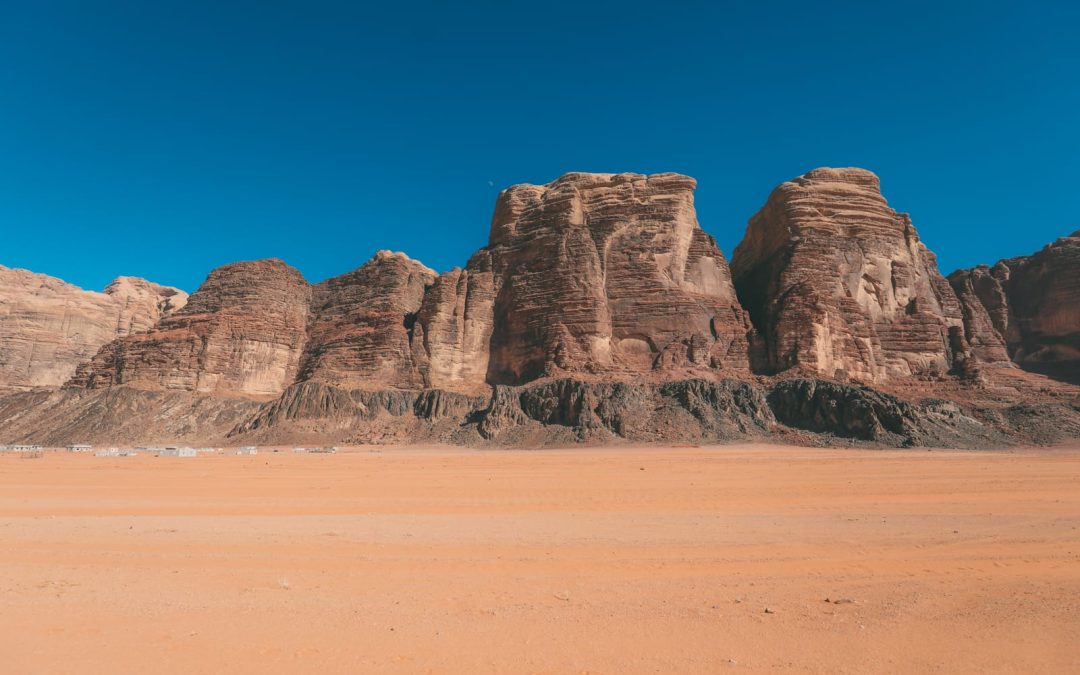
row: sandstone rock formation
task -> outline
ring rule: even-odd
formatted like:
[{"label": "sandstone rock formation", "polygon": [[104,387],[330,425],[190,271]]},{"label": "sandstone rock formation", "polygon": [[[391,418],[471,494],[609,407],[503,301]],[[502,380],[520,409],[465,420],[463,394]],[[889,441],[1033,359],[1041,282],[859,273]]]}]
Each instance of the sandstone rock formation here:
[{"label": "sandstone rock formation", "polygon": [[959,293],[970,296],[985,308],[993,327],[1003,339],[1013,360],[1025,367],[1052,373],[1068,370],[1072,375],[1080,361],[1080,230],[1066,237],[1061,238],[1032,255],[1002,260],[992,267],[981,265],[969,270],[959,270],[950,275],[950,281]]},{"label": "sandstone rock formation", "polygon": [[121,384],[144,389],[178,390],[208,394],[265,396],[280,394],[296,375],[305,343],[311,288],[299,273],[278,259],[228,264],[214,270],[182,309],[163,319],[151,331],[122,338],[107,345],[89,362],[82,365],[69,383],[75,387],[98,388]]},{"label": "sandstone rock formation", "polygon": [[412,337],[413,353],[425,386],[468,391],[486,391],[490,340],[496,318],[494,314],[494,281],[488,251],[482,251],[475,255],[464,270],[456,269],[439,276],[425,295],[414,324]]},{"label": "sandstone rock formation", "polygon": [[426,290],[435,281],[436,273],[400,253],[381,252],[355,271],[322,282],[313,288],[307,344],[298,380],[317,381],[348,389],[422,389],[424,383],[412,354],[411,333]]},{"label": "sandstone rock formation", "polygon": [[890,209],[881,193],[877,176],[862,169],[817,169],[775,188],[764,207],[750,220],[746,235],[733,254],[732,271],[740,297],[768,345],[764,368],[776,372],[795,367],[828,377],[851,377],[869,383],[944,373],[953,366],[954,354],[950,342],[950,327],[961,338],[963,315],[954,291],[939,273],[934,255],[922,244],[908,216]]},{"label": "sandstone rock formation", "polygon": [[502,192],[498,200],[487,247],[472,258],[464,271],[455,271],[441,277],[417,317],[429,363],[428,385],[468,388],[483,384],[516,384],[570,373],[618,376],[709,370],[746,371],[753,332],[747,315],[738,304],[724,257],[711,237],[698,227],[693,204],[694,179],[676,174],[643,175],[570,173],[547,185],[516,185]]},{"label": "sandstone rock formation", "polygon": [[57,387],[71,377],[78,365],[92,357],[101,346],[116,338],[149,330],[161,318],[183,307],[188,295],[178,289],[160,286],[139,278],[118,277],[101,293],[87,291],[49,276],[0,266],[0,388]]},{"label": "sandstone rock formation", "polygon": [[[88,293],[46,277],[0,268],[0,385],[59,384],[75,369],[66,389],[26,391],[0,396],[0,442],[386,443],[429,442],[530,447],[577,442],[708,442],[769,437],[799,442],[979,447],[1080,438],[1080,389],[1061,373],[1080,360],[1080,232],[1031,255],[956,273],[946,282],[906,216],[888,208],[875,175],[859,169],[818,169],[778,187],[750,223],[729,270],[724,256],[695,220],[693,179],[675,174],[568,174],[545,186],[517,185],[500,193],[488,243],[462,268],[439,275],[401,253],[380,252],[358,269],[312,286],[280,259],[238,263],[215,269],[192,297],[139,280],[120,278],[101,294]],[[1058,381],[1010,367],[1010,355],[1029,369],[1052,367]]]},{"label": "sandstone rock formation", "polygon": [[960,271],[955,272],[948,277],[960,304],[963,316],[965,337],[975,357],[982,362],[1000,364],[1011,364],[1004,340],[998,330],[987,308],[980,299],[980,293],[977,287],[985,285],[985,280],[980,278],[973,269],[973,274],[965,274]]}]

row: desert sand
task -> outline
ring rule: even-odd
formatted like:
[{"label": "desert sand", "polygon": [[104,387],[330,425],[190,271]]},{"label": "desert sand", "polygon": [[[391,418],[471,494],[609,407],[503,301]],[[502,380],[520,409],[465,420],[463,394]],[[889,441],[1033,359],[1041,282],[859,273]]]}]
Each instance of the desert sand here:
[{"label": "desert sand", "polygon": [[982,453],[737,447],[476,451],[440,448],[345,452],[341,454],[111,458],[48,452],[39,460],[0,455],[0,670],[13,673],[372,672],[542,673],[801,672],[1080,672],[1080,448]]}]

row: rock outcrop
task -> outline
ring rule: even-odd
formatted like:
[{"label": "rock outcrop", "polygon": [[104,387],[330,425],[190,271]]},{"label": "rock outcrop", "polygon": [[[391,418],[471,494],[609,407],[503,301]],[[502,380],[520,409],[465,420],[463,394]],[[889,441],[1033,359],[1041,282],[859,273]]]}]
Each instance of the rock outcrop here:
[{"label": "rock outcrop", "polygon": [[[532,447],[583,442],[705,442],[769,438],[801,443],[981,447],[1054,442],[1080,436],[1080,362],[1080,232],[1037,253],[942,277],[907,216],[888,207],[875,175],[859,169],[818,169],[778,187],[751,221],[729,269],[722,253],[695,220],[693,179],[675,174],[567,174],[548,185],[515,185],[499,195],[488,243],[464,267],[439,275],[403,254],[381,251],[359,269],[312,286],[281,260],[242,262],[215,269],[193,296],[123,277],[101,293],[88,293],[46,277],[0,268],[0,386],[57,386],[74,371],[65,389],[23,391],[0,396],[0,442],[418,443]],[[1009,366],[1011,356],[1029,370],[1053,369],[1056,380]]]},{"label": "rock outcrop", "polygon": [[73,387],[98,388],[121,384],[140,389],[162,389],[231,396],[268,396],[280,394],[295,378],[306,341],[306,329],[312,290],[299,272],[277,259],[232,263],[214,270],[181,310],[173,313],[148,332],[124,337],[105,346],[91,361],[82,365],[68,384]]},{"label": "rock outcrop", "polygon": [[79,364],[89,359],[105,344],[116,338],[143,332],[151,328],[162,318],[184,306],[188,295],[177,289],[157,285],[140,278],[118,277],[102,293],[87,291],[49,276],[0,266],[0,388],[58,387],[71,377]]},{"label": "rock outcrop", "polygon": [[539,378],[578,374],[615,376],[654,375],[665,378],[696,371],[746,372],[753,331],[747,315],[738,304],[725,259],[712,238],[699,228],[693,204],[694,179],[676,174],[643,175],[570,173],[547,185],[516,185],[502,192],[498,200],[487,247],[472,258],[465,269],[441,276],[418,316],[429,361],[428,385],[469,388],[484,384],[522,384]]},{"label": "rock outcrop", "polygon": [[978,287],[986,282],[973,269],[972,274],[966,274],[960,271],[955,272],[948,277],[960,304],[963,318],[965,338],[976,358],[981,362],[1000,364],[1011,364],[1005,342],[995,325],[987,307],[981,301]]},{"label": "rock outcrop", "polygon": [[963,315],[953,290],[937,270],[936,259],[920,240],[908,216],[890,208],[881,193],[877,176],[862,169],[817,169],[776,188],[763,208],[750,220],[745,237],[733,254],[732,265],[735,287],[767,344],[765,370],[775,372],[797,367],[817,375],[879,383],[898,378],[935,376],[954,367],[949,328],[962,330]]},{"label": "rock outcrop", "polygon": [[316,381],[347,389],[422,389],[424,385],[419,363],[414,362],[411,343],[417,313],[424,299],[425,291],[436,279],[435,272],[399,253],[380,251],[368,262],[354,271],[313,286],[308,338],[298,379],[302,381]]},{"label": "rock outcrop", "polygon": [[950,275],[950,281],[962,297],[966,295],[983,307],[992,326],[1003,340],[1012,359],[1023,367],[1053,374],[1063,373],[1072,376],[1080,373],[1080,252],[1080,230],[1069,236],[1061,238],[1032,255],[1003,260],[992,266],[981,265],[969,270],[959,270]]}]

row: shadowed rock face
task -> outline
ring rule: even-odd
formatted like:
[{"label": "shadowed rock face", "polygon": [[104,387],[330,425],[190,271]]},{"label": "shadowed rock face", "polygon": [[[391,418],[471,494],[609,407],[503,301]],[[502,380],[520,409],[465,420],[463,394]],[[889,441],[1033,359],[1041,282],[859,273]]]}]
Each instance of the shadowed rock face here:
[{"label": "shadowed rock face", "polygon": [[545,186],[517,185],[500,194],[491,228],[489,246],[475,255],[464,270],[441,276],[418,317],[430,361],[428,383],[437,386],[465,386],[481,384],[515,384],[567,373],[623,375],[672,372],[677,369],[722,369],[746,371],[751,327],[746,314],[737,303],[726,261],[712,238],[698,227],[693,204],[694,180],[682,175],[594,174],[571,173]]},{"label": "shadowed rock face", "polygon": [[967,270],[959,270],[949,277],[955,287],[964,287],[985,309],[993,326],[1004,341],[1013,360],[1026,368],[1054,373],[1058,371],[1073,373],[1080,362],[1080,230],[1069,236],[1061,238],[1032,255],[1003,260],[992,267],[983,265]]},{"label": "shadowed rock face", "polygon": [[102,349],[90,362],[82,365],[71,381],[70,386],[94,388],[123,384],[146,389],[165,389],[228,395],[279,395],[296,375],[305,340],[311,290],[299,272],[277,259],[229,264],[214,270],[181,310],[159,322],[153,330],[114,341]]},{"label": "shadowed rock face", "polygon": [[948,279],[960,303],[964,322],[965,337],[977,359],[985,363],[1011,364],[1004,340],[996,328],[986,306],[981,302],[978,287],[985,282],[977,276],[958,270],[950,275]]},{"label": "shadowed rock face", "polygon": [[184,306],[188,295],[178,289],[160,286],[139,278],[119,276],[102,293],[86,291],[49,276],[0,266],[0,388],[57,387],[72,376],[78,365],[92,357],[103,345],[116,338],[148,330],[161,318]]},{"label": "shadowed rock face", "polygon": [[935,258],[921,242],[907,215],[892,210],[880,193],[878,177],[862,169],[817,169],[776,188],[763,208],[750,221],[746,235],[733,254],[732,267],[736,289],[767,343],[766,369],[775,372],[796,366],[827,377],[848,376],[872,383],[950,370],[953,358],[949,336],[950,327],[961,328],[964,319],[954,291],[938,272]]}]

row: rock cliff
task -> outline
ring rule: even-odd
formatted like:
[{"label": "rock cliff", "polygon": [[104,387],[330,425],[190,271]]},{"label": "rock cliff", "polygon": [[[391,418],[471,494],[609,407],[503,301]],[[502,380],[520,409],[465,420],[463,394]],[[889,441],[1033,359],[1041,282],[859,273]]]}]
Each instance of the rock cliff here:
[{"label": "rock cliff", "polygon": [[468,388],[484,384],[520,384],[540,378],[576,374],[611,376],[646,375],[664,378],[696,371],[746,372],[753,331],[747,315],[738,304],[725,258],[711,237],[698,227],[693,203],[694,179],[676,174],[641,175],[570,173],[547,185],[516,185],[500,193],[492,223],[488,246],[474,256],[464,270],[441,276],[417,317],[428,359],[428,385]]},{"label": "rock cliff", "polygon": [[1002,260],[992,266],[981,265],[969,270],[959,270],[950,275],[950,281],[960,294],[969,296],[984,308],[996,333],[1003,339],[1013,360],[1025,368],[1072,377],[1080,373],[1080,247],[1080,230],[1050,244],[1032,255]]},{"label": "rock cliff", "polygon": [[[776,188],[733,254],[731,271],[714,241],[698,225],[693,204],[694,180],[677,174],[568,174],[547,185],[515,185],[499,195],[487,244],[461,268],[439,275],[403,254],[382,251],[356,270],[312,286],[280,259],[237,263],[215,269],[193,296],[123,277],[101,293],[88,293],[41,275],[0,269],[0,383],[56,387],[74,370],[66,388],[0,395],[0,442],[400,443],[425,442],[527,447],[578,442],[701,442],[765,438],[812,444],[851,443],[976,447],[1055,442],[1080,436],[1080,379],[1080,318],[1080,232],[1033,255],[955,273],[946,282],[906,215],[889,208],[872,173],[858,169],[818,169]],[[1055,379],[1009,367],[1011,356],[1029,370],[1052,371]]]},{"label": "rock cliff", "polygon": [[105,344],[116,338],[147,331],[162,318],[184,306],[188,295],[178,289],[160,286],[135,277],[118,277],[102,293],[87,291],[49,276],[0,266],[0,388],[57,387],[72,376],[79,364],[89,359]]},{"label": "rock cliff", "polygon": [[862,169],[816,169],[776,188],[763,208],[751,218],[745,236],[732,255],[734,285],[768,346],[764,368],[773,373],[796,367],[824,377],[850,377],[872,384],[892,379],[932,376],[951,370],[964,319],[954,291],[938,271],[934,255],[922,244],[908,216],[891,209],[882,195],[877,175]]},{"label": "rock cliff", "polygon": [[161,320],[154,329],[110,342],[90,361],[81,365],[69,384],[73,387],[98,388],[115,385],[225,395],[278,396],[295,377],[306,340],[306,327],[312,290],[299,272],[277,259],[229,264],[214,270],[182,309]]},{"label": "rock cliff", "polygon": [[420,308],[427,288],[435,281],[436,273],[400,253],[381,252],[355,271],[328,280],[313,287],[307,343],[298,380],[317,381],[348,389],[377,389],[386,388],[421,389],[424,383],[412,353],[411,338],[417,312]]}]

